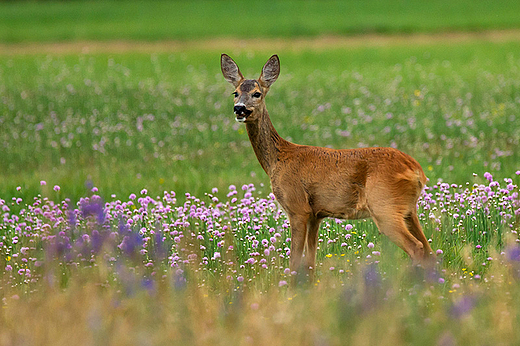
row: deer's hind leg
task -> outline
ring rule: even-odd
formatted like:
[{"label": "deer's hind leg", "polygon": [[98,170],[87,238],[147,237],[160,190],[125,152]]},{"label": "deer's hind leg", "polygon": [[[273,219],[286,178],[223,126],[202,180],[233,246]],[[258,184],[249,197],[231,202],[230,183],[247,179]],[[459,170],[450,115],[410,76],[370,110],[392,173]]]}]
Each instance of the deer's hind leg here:
[{"label": "deer's hind leg", "polygon": [[394,243],[407,253],[413,261],[419,261],[424,258],[425,249],[423,244],[408,230],[403,215],[399,213],[398,214],[388,215],[373,215],[373,218],[380,232],[385,235]]},{"label": "deer's hind leg", "polygon": [[407,253],[413,261],[419,261],[424,257],[425,245],[413,235],[407,226],[404,216],[410,213],[410,206],[404,203],[400,203],[388,195],[379,194],[378,198],[374,198],[368,201],[370,215],[376,224],[380,232],[388,237],[394,243]]},{"label": "deer's hind leg", "polygon": [[367,207],[373,219],[381,232],[408,254],[414,262],[420,262],[430,253],[431,249],[423,233],[418,220],[416,212],[416,203],[421,190],[422,184],[417,179],[416,172],[409,171],[397,175],[391,179],[382,182],[376,179],[367,184]]},{"label": "deer's hind leg", "polygon": [[426,258],[433,254],[433,251],[427,239],[422,230],[417,214],[414,209],[409,215],[405,217],[405,222],[408,229],[413,236],[423,244],[424,248],[424,257]]}]

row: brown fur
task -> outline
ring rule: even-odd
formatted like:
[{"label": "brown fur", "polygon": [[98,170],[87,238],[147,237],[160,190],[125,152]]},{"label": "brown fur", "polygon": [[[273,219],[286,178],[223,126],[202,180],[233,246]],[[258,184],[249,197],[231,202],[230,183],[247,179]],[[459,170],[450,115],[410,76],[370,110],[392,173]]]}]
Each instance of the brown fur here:
[{"label": "brown fur", "polygon": [[[276,55],[272,56],[265,65],[258,80],[245,80],[234,61],[224,53],[221,58],[222,71],[226,79],[236,86],[235,103],[244,104],[251,113],[245,120],[247,132],[255,153],[262,167],[270,178],[273,192],[277,199],[288,215],[292,234],[290,263],[291,271],[300,269],[303,252],[305,247],[305,269],[314,269],[319,225],[323,218],[330,217],[349,219],[372,218],[381,232],[402,249],[414,260],[419,261],[430,256],[432,250],[420,226],[416,210],[416,203],[426,182],[426,177],[419,163],[407,154],[392,148],[333,149],[295,144],[289,142],[280,137],[272,125],[265,104],[265,95],[278,76],[279,72],[279,61]],[[260,97],[251,96],[256,92],[261,93]]]}]

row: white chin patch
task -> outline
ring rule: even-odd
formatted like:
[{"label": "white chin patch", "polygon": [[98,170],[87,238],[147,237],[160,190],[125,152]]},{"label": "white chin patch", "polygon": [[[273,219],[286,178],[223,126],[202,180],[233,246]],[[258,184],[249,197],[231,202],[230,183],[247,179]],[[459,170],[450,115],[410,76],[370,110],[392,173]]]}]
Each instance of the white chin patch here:
[{"label": "white chin patch", "polygon": [[239,118],[237,117],[234,119],[238,122],[242,122],[240,123],[245,122],[246,118],[245,117],[241,117]]}]

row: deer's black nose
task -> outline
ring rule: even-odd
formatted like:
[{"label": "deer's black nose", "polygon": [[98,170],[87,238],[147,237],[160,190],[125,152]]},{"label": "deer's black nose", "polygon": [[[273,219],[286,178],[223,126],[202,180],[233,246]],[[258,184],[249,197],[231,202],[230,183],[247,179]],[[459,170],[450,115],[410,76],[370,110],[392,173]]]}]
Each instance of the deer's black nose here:
[{"label": "deer's black nose", "polygon": [[234,108],[234,113],[237,114],[241,114],[246,113],[246,109],[245,105],[235,105]]}]

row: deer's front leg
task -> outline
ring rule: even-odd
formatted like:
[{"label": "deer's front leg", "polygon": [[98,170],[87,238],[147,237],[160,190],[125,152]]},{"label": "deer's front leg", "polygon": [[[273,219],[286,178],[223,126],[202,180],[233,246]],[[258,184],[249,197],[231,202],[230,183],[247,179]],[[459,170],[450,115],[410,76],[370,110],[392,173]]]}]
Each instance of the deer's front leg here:
[{"label": "deer's front leg", "polygon": [[307,226],[307,236],[305,252],[305,260],[304,264],[309,273],[310,280],[312,283],[314,275],[316,262],[316,255],[318,240],[319,230],[321,219],[314,217],[310,217]]},{"label": "deer's front leg", "polygon": [[290,267],[291,271],[299,271],[302,259],[303,252],[307,235],[307,230],[308,216],[304,215],[290,215],[289,217],[291,232],[291,244],[290,263]]}]

